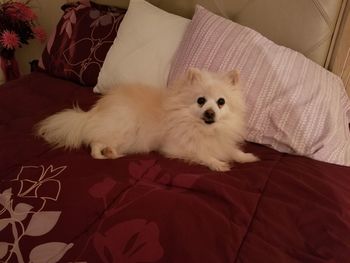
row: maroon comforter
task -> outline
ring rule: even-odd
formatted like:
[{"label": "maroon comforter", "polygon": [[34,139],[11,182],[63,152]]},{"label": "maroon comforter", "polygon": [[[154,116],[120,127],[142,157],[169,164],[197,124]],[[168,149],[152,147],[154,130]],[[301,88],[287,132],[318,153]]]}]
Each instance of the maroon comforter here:
[{"label": "maroon comforter", "polygon": [[90,157],[88,149],[73,151],[54,150],[33,135],[33,125],[48,115],[78,102],[83,109],[88,109],[97,98],[91,91],[69,82],[52,78],[42,73],[33,73],[19,80],[8,83],[0,88],[0,262],[189,262],[244,262],[248,263],[261,262],[273,263],[290,262],[316,263],[327,262],[350,263],[350,168],[328,164],[301,157],[284,154],[256,144],[247,144],[247,149],[262,158],[261,162],[235,165],[229,173],[215,173],[203,166],[186,164],[180,161],[167,159],[155,154],[127,156],[116,160],[95,160]]}]

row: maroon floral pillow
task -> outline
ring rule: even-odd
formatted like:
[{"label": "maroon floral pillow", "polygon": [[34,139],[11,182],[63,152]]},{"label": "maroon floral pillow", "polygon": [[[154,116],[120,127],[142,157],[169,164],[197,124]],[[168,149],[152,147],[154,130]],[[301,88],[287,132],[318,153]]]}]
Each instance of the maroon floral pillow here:
[{"label": "maroon floral pillow", "polygon": [[62,6],[64,13],[56,28],[50,37],[39,62],[39,67],[54,76],[74,81],[86,86],[96,86],[98,75],[107,53],[115,38],[120,24],[125,14],[126,10],[115,7],[93,3],[95,2],[85,0],[74,3],[67,4]]}]

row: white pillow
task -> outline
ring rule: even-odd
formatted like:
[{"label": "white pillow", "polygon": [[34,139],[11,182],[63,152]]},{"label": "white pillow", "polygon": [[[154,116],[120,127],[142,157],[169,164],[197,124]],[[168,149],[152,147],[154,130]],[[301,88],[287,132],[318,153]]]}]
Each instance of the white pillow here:
[{"label": "white pillow", "polygon": [[167,12],[160,9],[143,0],[131,0],[125,16],[118,30],[118,32],[113,44],[108,52],[98,77],[98,82],[93,92],[104,93],[111,87],[117,84],[134,83],[140,83],[158,87],[165,87],[172,59],[175,52],[181,41],[188,24],[190,20]]}]

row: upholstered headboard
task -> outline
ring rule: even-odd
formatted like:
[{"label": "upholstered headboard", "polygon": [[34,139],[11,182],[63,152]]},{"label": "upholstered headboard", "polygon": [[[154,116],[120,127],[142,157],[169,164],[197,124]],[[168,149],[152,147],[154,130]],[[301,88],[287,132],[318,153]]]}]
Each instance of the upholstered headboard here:
[{"label": "upholstered headboard", "polygon": [[[243,0],[175,0],[148,0],[153,4],[167,11],[187,17],[191,17],[194,10],[194,6],[198,3],[216,13],[242,24],[251,27],[275,42],[282,45],[289,47],[302,53],[311,59],[323,66],[327,66],[330,59],[331,49],[335,40],[337,30],[336,29],[342,15],[346,0]],[[97,2],[102,3],[113,4],[122,7],[128,7],[128,0],[98,0]]]},{"label": "upholstered headboard", "polygon": [[[258,31],[275,42],[301,52],[308,57],[342,77],[350,96],[350,0],[147,0],[150,2],[167,11],[187,17],[192,17],[194,6],[198,3],[215,12]],[[77,0],[57,0],[53,1],[35,0],[38,9],[39,19],[49,33],[52,30],[61,14],[59,6],[66,2]],[[28,67],[25,72],[29,72],[28,61],[39,58],[43,47],[38,44],[32,43],[25,49],[19,49],[17,55],[23,69]],[[129,0],[93,0],[97,2],[123,7],[128,7]]]}]

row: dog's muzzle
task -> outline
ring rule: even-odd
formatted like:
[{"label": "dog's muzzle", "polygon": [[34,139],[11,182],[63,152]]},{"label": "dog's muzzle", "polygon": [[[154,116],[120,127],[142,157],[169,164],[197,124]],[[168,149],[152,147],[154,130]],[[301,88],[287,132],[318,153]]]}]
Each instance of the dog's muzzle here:
[{"label": "dog's muzzle", "polygon": [[209,109],[207,110],[203,113],[203,114],[202,118],[205,123],[207,124],[211,124],[215,122],[215,114],[214,110],[210,109]]}]

